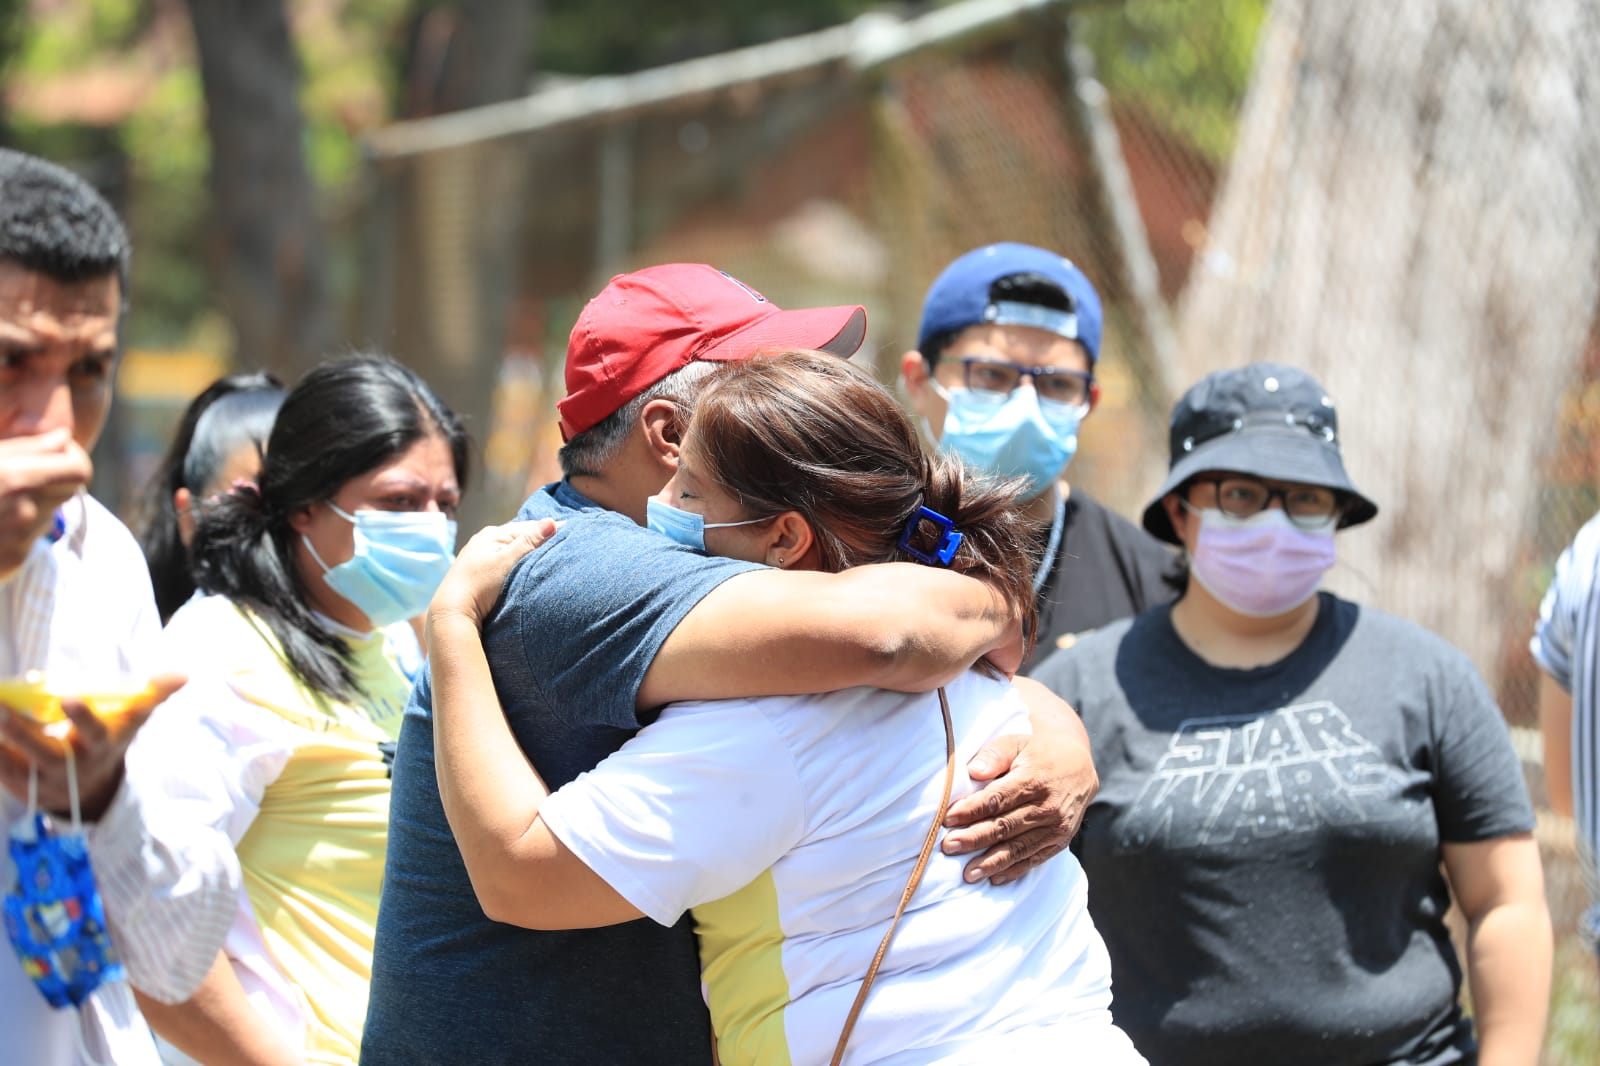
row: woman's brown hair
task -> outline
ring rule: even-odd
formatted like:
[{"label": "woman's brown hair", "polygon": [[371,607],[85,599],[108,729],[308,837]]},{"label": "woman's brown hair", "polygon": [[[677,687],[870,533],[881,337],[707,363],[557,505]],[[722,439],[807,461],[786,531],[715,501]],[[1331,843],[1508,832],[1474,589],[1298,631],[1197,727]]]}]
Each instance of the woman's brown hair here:
[{"label": "woman's brown hair", "polygon": [[[990,582],[1019,613],[1031,642],[1036,613],[1031,578],[1039,560],[1038,525],[1017,505],[1026,480],[984,477],[945,453],[925,454],[913,423],[890,392],[869,375],[837,356],[813,351],[785,351],[728,364],[713,374],[693,409],[690,424],[704,474],[731,493],[754,519],[797,510],[812,527],[822,570],[836,571],[863,564],[913,559],[898,543],[920,506],[948,517],[963,537],[948,569]],[[940,537],[934,523],[923,519],[910,540],[914,548],[931,555]]]}]

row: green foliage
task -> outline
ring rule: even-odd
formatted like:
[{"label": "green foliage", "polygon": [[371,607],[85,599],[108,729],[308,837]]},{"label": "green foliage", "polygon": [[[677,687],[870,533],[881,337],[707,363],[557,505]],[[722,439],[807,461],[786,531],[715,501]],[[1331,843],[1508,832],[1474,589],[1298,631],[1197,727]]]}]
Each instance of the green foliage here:
[{"label": "green foliage", "polygon": [[[21,53],[27,24],[28,0],[0,0],[0,78],[4,77]],[[4,122],[5,115],[0,110],[0,125]]]},{"label": "green foliage", "polygon": [[[204,182],[208,158],[198,73],[187,65],[164,70],[138,50],[153,18],[152,6],[139,0],[83,0],[34,12],[26,0],[0,0],[0,57],[8,84],[56,86],[54,96],[70,95],[75,89],[64,79],[98,70],[131,75],[101,91],[139,93],[137,107],[120,126],[44,125],[26,113],[7,115],[7,142],[78,169],[104,189],[125,215],[136,250],[127,338],[133,344],[176,343],[209,296],[209,279],[199,259],[205,207]],[[5,34],[10,26],[18,30],[14,38]]]},{"label": "green foliage", "polygon": [[414,4],[411,0],[348,0],[309,11],[295,22],[296,44],[302,61],[302,109],[305,117],[307,162],[314,180],[323,188],[338,188],[355,177],[360,160],[355,133],[386,121],[400,57],[395,45],[401,26]]},{"label": "green foliage", "polygon": [[[41,9],[25,0],[0,0],[0,73],[9,84],[48,83],[51,79],[94,71],[129,70],[152,72],[152,80],[124,121],[109,129],[43,126],[24,115],[8,116],[7,142],[76,167],[109,188],[127,217],[136,255],[128,340],[135,345],[183,345],[214,319],[206,312],[217,300],[208,263],[209,157],[202,84],[196,63],[170,46],[191,41],[182,5],[157,5],[145,0],[78,0]],[[388,82],[398,61],[394,41],[413,0],[346,0],[342,3],[314,4],[288,0],[302,63],[302,102],[306,117],[305,151],[313,177],[324,189],[336,190],[354,178],[359,162],[355,132],[387,119]]]},{"label": "green foliage", "polygon": [[192,318],[212,299],[210,272],[205,261],[209,146],[204,127],[203,94],[199,72],[193,67],[182,67],[164,73],[153,90],[119,128],[123,147],[131,163],[131,188],[129,222],[137,266],[133,274],[129,339],[135,344],[166,346],[184,344]]},{"label": "green foliage", "polygon": [[1128,0],[1124,3],[1092,6],[1079,20],[1078,29],[1095,58],[1099,78],[1119,101],[1132,102],[1220,164],[1231,154],[1239,107],[1251,75],[1256,42],[1271,0],[1206,0],[1205,4],[1184,0]]},{"label": "green foliage", "polygon": [[[79,0],[73,4],[53,5],[48,16],[29,20],[17,59],[18,68],[32,74],[58,73],[83,68],[86,60],[121,50],[132,44],[146,17],[145,5],[136,0]],[[29,5],[23,0],[13,3],[8,0],[7,6],[23,9],[24,16]]]}]

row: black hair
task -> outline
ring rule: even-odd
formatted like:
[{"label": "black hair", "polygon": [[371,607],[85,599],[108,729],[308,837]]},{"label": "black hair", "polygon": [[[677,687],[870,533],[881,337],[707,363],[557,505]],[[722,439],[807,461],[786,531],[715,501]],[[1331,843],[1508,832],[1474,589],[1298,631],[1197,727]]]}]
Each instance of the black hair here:
[{"label": "black hair", "polygon": [[[1070,313],[1076,310],[1073,298],[1059,285],[1043,274],[1029,271],[1002,277],[991,284],[988,295],[990,303],[1002,301],[1032,305]],[[921,353],[931,371],[961,331],[955,330],[936,334],[929,339]]]},{"label": "black hair", "polygon": [[196,591],[187,547],[182,542],[174,494],[182,487],[197,498],[212,487],[223,462],[243,445],[253,443],[263,455],[275,416],[286,394],[280,380],[266,372],[223,376],[200,393],[186,408],[168,450],[145,489],[139,540],[151,573],[158,610],[163,623]]},{"label": "black hair", "polygon": [[256,488],[233,491],[200,514],[192,551],[195,581],[206,592],[222,595],[248,610],[273,633],[294,676],[313,692],[349,703],[363,698],[351,668],[351,653],[346,643],[314,614],[295,569],[290,518],[298,509],[332,498],[346,482],[376,468],[432,435],[442,436],[450,448],[458,481],[464,485],[469,475],[469,441],[460,420],[412,370],[382,355],[360,355],[322,364],[309,372],[287,395],[275,421]]},{"label": "black hair", "polygon": [[130,243],[125,227],[107,201],[85,179],[53,163],[9,149],[0,149],[0,258],[66,284],[116,275],[124,306],[126,302]]}]

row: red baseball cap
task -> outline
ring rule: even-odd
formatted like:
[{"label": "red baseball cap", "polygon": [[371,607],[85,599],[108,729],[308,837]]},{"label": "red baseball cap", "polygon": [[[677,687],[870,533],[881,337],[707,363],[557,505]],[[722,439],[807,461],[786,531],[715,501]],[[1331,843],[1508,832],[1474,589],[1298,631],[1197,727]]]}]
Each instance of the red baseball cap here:
[{"label": "red baseball cap", "polygon": [[695,361],[736,361],[766,350],[793,348],[822,350],[848,358],[862,345],[866,329],[866,313],[860,305],[782,311],[750,287],[722,271],[704,264],[665,264],[614,277],[585,307],[570,334],[565,373],[567,396],[557,403],[564,440],[593,427],[669,374]]}]

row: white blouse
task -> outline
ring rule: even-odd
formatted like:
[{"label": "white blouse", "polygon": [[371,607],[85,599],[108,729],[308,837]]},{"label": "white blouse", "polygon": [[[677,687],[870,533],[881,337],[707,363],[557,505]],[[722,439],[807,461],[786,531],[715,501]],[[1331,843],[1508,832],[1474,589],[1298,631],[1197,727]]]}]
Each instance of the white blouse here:
[{"label": "white blouse", "polygon": [[[155,1000],[179,1003],[193,994],[207,974],[232,918],[241,882],[238,864],[225,837],[154,796],[143,796],[125,781],[101,821],[87,830],[90,853],[110,930],[131,981]],[[160,627],[144,558],[128,530],[98,502],[82,493],[63,508],[64,532],[55,542],[41,540],[21,569],[0,585],[0,676],[16,676],[41,667],[54,677],[149,676]],[[158,1062],[149,1032],[125,983],[102,986],[79,1011],[54,1010],[34,987],[8,944],[0,947],[0,1024],[7,1060],[47,1066],[109,1062],[138,1065]],[[0,819],[8,827],[24,815],[25,805],[10,794],[0,794]],[[9,887],[16,879],[8,856],[0,854],[0,882]]]}]

